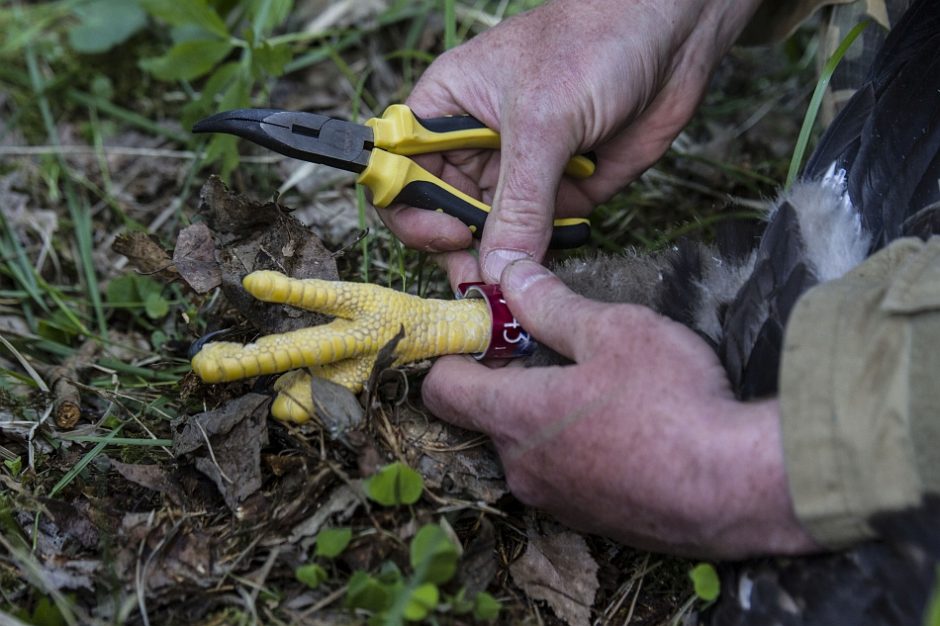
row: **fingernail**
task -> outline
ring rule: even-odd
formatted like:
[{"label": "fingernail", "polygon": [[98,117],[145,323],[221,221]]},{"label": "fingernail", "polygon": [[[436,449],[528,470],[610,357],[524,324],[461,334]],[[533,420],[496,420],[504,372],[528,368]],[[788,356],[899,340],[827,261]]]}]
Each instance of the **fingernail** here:
[{"label": "fingernail", "polygon": [[501,289],[505,292],[521,293],[527,289],[533,284],[552,275],[549,271],[539,263],[528,259],[518,260],[510,264],[502,276]]},{"label": "fingernail", "polygon": [[521,250],[507,249],[495,249],[488,252],[483,259],[482,268],[485,280],[490,283],[495,283],[499,282],[503,270],[512,262],[531,258],[529,254]]}]

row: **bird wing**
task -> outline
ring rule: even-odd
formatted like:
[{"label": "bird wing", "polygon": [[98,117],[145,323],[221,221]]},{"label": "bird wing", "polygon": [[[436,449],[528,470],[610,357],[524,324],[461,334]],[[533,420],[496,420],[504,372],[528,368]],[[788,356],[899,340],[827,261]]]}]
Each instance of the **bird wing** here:
[{"label": "bird wing", "polygon": [[[940,233],[940,120],[940,2],[921,1],[914,4],[887,37],[866,80],[820,140],[801,177],[803,184],[830,184],[834,178],[843,185],[851,204],[844,205],[857,213],[864,234],[870,235],[869,254],[901,235]],[[795,205],[792,196],[783,195],[762,236],[754,269],[727,310],[718,351],[737,395],[743,399],[776,393],[783,329],[798,297],[822,279],[807,252],[807,239],[799,226],[816,207]],[[837,200],[830,209],[835,220],[844,209]],[[856,223],[842,220],[847,229]]]}]

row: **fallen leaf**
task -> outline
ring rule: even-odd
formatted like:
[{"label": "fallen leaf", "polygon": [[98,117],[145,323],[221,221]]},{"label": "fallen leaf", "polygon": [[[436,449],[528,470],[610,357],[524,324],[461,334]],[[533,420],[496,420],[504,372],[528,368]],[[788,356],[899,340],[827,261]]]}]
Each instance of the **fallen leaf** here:
[{"label": "fallen leaf", "polygon": [[242,280],[248,273],[258,270],[275,270],[295,278],[317,278],[327,280],[338,280],[338,273],[333,255],[313,233],[290,214],[290,210],[274,202],[258,203],[245,196],[230,192],[218,177],[210,177],[202,189],[199,211],[205,218],[212,231],[218,247],[217,257],[221,272],[221,287],[228,301],[260,331],[265,334],[284,332],[325,323],[331,319],[327,316],[283,305],[258,302],[243,289]]},{"label": "fallen leaf", "polygon": [[124,514],[115,545],[120,546],[114,567],[124,581],[134,581],[138,571],[142,572],[142,592],[152,593],[169,588],[187,587],[204,588],[214,585],[228,570],[231,562],[223,562],[216,557],[216,542],[213,536],[213,529],[202,530],[191,527],[187,521],[165,518],[150,512]]},{"label": "fallen leaf", "polygon": [[261,449],[268,443],[267,428],[267,417],[269,410],[269,397],[261,394],[250,393],[228,402],[217,409],[186,418],[175,424],[173,450],[176,455],[192,455],[197,469],[213,481],[232,512],[240,513],[240,504],[261,487]]},{"label": "fallen leaf", "polygon": [[44,498],[40,500],[63,538],[76,541],[82,548],[89,549],[98,548],[99,534],[98,530],[88,517],[88,502],[81,498],[77,498],[71,502],[55,498]]},{"label": "fallen leaf", "polygon": [[493,524],[485,517],[481,517],[479,531],[464,547],[461,564],[457,572],[457,578],[459,585],[465,589],[467,597],[472,597],[487,589],[494,580],[499,569],[496,550],[495,530]]},{"label": "fallen leaf", "polygon": [[345,387],[326,379],[315,376],[311,378],[311,391],[317,415],[330,437],[335,440],[341,438],[348,430],[357,428],[362,424],[364,417],[364,411],[357,397]]},{"label": "fallen leaf", "polygon": [[545,600],[557,616],[571,626],[591,626],[591,611],[599,585],[597,578],[598,565],[592,556],[582,536],[569,530],[545,535],[531,536],[525,554],[510,565],[510,571],[514,582],[533,599]]},{"label": "fallen leaf", "polygon": [[450,496],[484,502],[492,504],[508,492],[503,471],[497,455],[487,440],[480,435],[422,415],[402,409],[403,416],[399,420],[402,438],[410,447],[408,454],[414,466],[423,476],[428,486]]},{"label": "fallen leaf", "polygon": [[183,505],[183,492],[181,487],[166,467],[154,464],[127,464],[111,459],[111,466],[128,481],[152,490],[157,491],[165,495],[176,505]]},{"label": "fallen leaf", "polygon": [[178,236],[173,255],[173,261],[180,275],[196,293],[205,293],[221,284],[221,271],[216,256],[215,242],[211,231],[205,223],[197,223],[183,229]]},{"label": "fallen leaf", "polygon": [[173,260],[153,236],[141,231],[134,231],[119,234],[112,245],[112,251],[128,258],[131,265],[140,273],[158,278],[166,282],[174,280],[179,276],[173,265]]},{"label": "fallen leaf", "polygon": [[326,522],[335,516],[335,522],[339,523],[346,522],[363,501],[363,496],[344,484],[334,489],[312,516],[297,524],[293,529],[288,540],[292,544],[303,540],[305,549],[315,543],[315,537]]}]

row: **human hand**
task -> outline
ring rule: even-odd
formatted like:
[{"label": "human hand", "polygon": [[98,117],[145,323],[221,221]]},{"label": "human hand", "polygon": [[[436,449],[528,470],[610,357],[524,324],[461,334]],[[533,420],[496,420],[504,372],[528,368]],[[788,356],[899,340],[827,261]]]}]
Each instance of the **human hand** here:
[{"label": "human hand", "polygon": [[689,555],[728,558],[813,551],[817,547],[795,518],[788,493],[776,400],[742,404],[733,397],[724,371],[713,351],[691,330],[642,306],[602,304],[576,295],[539,264],[525,260],[512,263],[500,278],[503,294],[518,320],[535,338],[574,361],[574,365],[526,368],[513,365],[496,371],[463,356],[441,357],[422,384],[425,403],[439,418],[490,435],[502,460],[510,489],[522,502],[544,509],[572,526],[611,537],[634,546]]},{"label": "human hand", "polygon": [[[526,256],[540,261],[548,244],[553,217],[582,217],[658,159],[691,116],[705,88],[710,73],[746,23],[758,0],[693,0],[647,3],[612,0],[556,0],[505,22],[441,56],[423,75],[407,103],[422,117],[469,113],[502,134],[501,151],[459,151],[421,159],[426,168],[462,190],[494,206],[481,240],[480,257],[484,280],[495,282],[508,261]],[[401,207],[383,212],[383,219],[408,246],[434,251],[462,250],[472,244],[465,225],[447,215]],[[586,180],[562,179],[564,165],[572,155],[591,149],[599,159],[596,173]]]}]

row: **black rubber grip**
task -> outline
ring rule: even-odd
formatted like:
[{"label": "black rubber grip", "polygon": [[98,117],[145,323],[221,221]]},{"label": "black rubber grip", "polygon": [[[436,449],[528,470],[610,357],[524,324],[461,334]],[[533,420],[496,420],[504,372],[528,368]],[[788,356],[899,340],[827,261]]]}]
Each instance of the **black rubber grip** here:
[{"label": "black rubber grip", "polygon": [[415,119],[425,128],[430,131],[438,133],[443,133],[482,128],[487,128],[484,124],[475,118],[469,115],[461,115],[432,118],[422,118],[415,115]]},{"label": "black rubber grip", "polygon": [[478,238],[483,228],[487,216],[486,212],[430,182],[426,181],[412,181],[406,185],[397,196],[395,201],[419,208],[431,210],[440,210],[458,219],[469,227],[475,227],[474,236]]},{"label": "black rubber grip", "polygon": [[587,222],[579,222],[581,223],[559,226],[554,226],[551,238],[549,244],[549,248],[557,250],[576,248],[586,244],[590,239],[590,224]]},{"label": "black rubber grip", "polygon": [[[430,210],[440,210],[458,219],[469,227],[475,227],[472,232],[475,238],[480,238],[488,213],[428,181],[412,181],[406,185],[394,200],[418,208]],[[553,249],[569,249],[579,247],[588,242],[590,237],[590,226],[586,221],[575,224],[554,227],[549,247]]]}]

